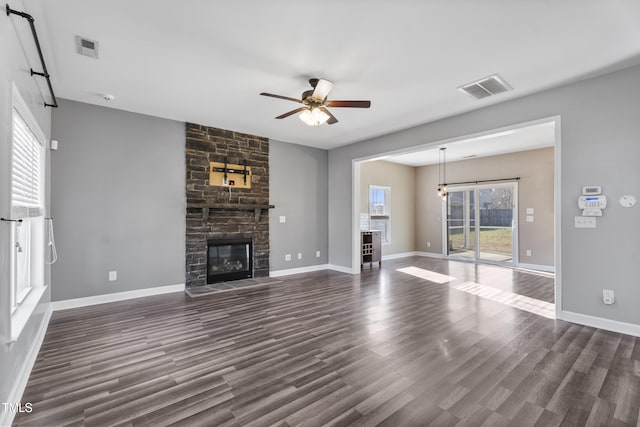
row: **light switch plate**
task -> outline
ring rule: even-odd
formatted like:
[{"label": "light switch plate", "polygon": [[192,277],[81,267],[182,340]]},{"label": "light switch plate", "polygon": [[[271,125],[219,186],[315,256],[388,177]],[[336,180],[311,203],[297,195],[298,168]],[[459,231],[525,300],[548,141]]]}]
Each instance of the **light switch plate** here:
[{"label": "light switch plate", "polygon": [[286,216],[281,215],[280,217],[279,215],[279,222],[282,223],[286,223]]},{"label": "light switch plate", "polygon": [[532,215],[527,215],[526,218],[526,222],[534,222],[534,216]]},{"label": "light switch plate", "polygon": [[577,216],[575,217],[574,218],[574,227],[577,228],[596,228],[596,217],[587,217]]},{"label": "light switch plate", "polygon": [[530,207],[526,208],[526,214],[529,215],[533,215],[534,213],[534,209],[535,208]]}]

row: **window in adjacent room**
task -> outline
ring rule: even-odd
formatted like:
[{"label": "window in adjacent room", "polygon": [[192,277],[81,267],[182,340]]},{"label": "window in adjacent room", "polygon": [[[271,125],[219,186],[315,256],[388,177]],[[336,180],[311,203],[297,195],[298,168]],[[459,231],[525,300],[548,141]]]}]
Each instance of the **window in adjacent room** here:
[{"label": "window in adjacent room", "polygon": [[391,244],[390,218],[391,194],[391,187],[383,186],[370,185],[369,190],[369,203],[370,225],[370,230],[380,230],[381,234],[382,244]]}]

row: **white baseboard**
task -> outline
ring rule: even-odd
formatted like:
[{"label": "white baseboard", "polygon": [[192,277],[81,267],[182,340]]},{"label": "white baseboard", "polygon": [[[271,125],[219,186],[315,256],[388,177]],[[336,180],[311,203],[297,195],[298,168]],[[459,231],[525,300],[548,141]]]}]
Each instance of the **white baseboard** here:
[{"label": "white baseboard", "polygon": [[436,253],[424,252],[420,251],[416,251],[415,253],[414,251],[414,255],[418,256],[435,258],[442,259],[446,258],[444,255]]},{"label": "white baseboard", "polygon": [[353,274],[355,275],[360,273],[359,269],[355,271],[354,270],[353,268],[345,267],[336,265],[328,264],[328,269],[348,274]]},{"label": "white baseboard", "polygon": [[177,292],[184,292],[185,288],[185,284],[175,284],[177,285],[172,285],[149,288],[135,290],[108,294],[99,295],[90,297],[79,298],[52,302],[53,311],[64,310],[74,308],[119,301],[143,297],[163,294]]},{"label": "white baseboard", "polygon": [[381,260],[389,260],[409,257],[414,256],[428,257],[437,258],[441,259],[446,257],[444,255],[436,253],[425,252],[419,251],[412,251],[410,252],[406,252],[394,254],[387,255],[383,255]]},{"label": "white baseboard", "polygon": [[522,263],[518,263],[518,268],[533,270],[546,272],[555,273],[555,266],[541,265]]},{"label": "white baseboard", "polygon": [[416,251],[412,251],[410,252],[397,253],[395,254],[383,255],[382,258],[383,261],[388,260],[403,258],[404,258],[417,255]]},{"label": "white baseboard", "polygon": [[295,274],[324,270],[331,270],[341,272],[343,273],[356,275],[360,273],[359,269],[354,270],[352,268],[329,264],[320,265],[305,267],[282,270],[271,271],[269,275],[271,277],[277,277]]},{"label": "white baseboard", "polygon": [[614,332],[640,337],[640,325],[617,321],[583,314],[563,310],[561,313],[561,319],[570,322]]},{"label": "white baseboard", "polygon": [[306,273],[311,272],[329,269],[329,264],[323,264],[321,265],[317,265],[304,267],[294,268],[282,270],[270,271],[269,277],[278,277],[296,274]]},{"label": "white baseboard", "polygon": [[[23,405],[28,402],[21,402],[22,397],[45,336],[52,313],[52,308],[51,304],[47,304],[47,308],[39,328],[33,341],[31,347],[22,364],[19,371],[15,377],[15,382],[6,402],[11,403],[22,403]],[[11,426],[16,413],[12,411],[7,411],[0,407],[0,426]]]}]

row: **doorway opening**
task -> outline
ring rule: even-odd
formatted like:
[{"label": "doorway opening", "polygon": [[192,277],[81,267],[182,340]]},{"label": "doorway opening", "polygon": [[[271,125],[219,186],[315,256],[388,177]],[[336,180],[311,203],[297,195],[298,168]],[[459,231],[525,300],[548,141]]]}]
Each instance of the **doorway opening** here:
[{"label": "doorway opening", "polygon": [[[561,268],[560,173],[561,121],[559,116],[555,116],[379,154],[352,160],[352,192],[352,268],[347,271],[357,275],[360,271],[360,233],[367,204],[365,178],[374,169],[381,177],[398,176],[394,173],[386,173],[390,164],[410,166],[415,169],[415,207],[407,206],[393,209],[394,214],[415,212],[415,219],[409,221],[392,218],[401,224],[414,224],[407,238],[413,241],[413,249],[382,248],[382,260],[418,255],[515,269],[513,274],[530,273],[553,278],[552,298],[557,316],[561,311]],[[438,168],[440,147],[447,147],[448,177],[452,182],[446,183],[450,199],[443,201],[436,191],[440,183]],[[397,231],[392,241],[399,246],[403,240],[393,222],[391,229]],[[409,187],[397,184],[391,187],[404,189]],[[387,184],[381,180],[375,184]]]}]

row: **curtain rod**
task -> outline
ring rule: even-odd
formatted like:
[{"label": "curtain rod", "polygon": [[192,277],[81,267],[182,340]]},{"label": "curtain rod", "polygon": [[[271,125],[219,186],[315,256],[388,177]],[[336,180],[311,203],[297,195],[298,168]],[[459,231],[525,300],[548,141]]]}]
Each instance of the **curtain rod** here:
[{"label": "curtain rod", "polygon": [[39,57],[42,67],[42,72],[37,72],[30,68],[31,76],[36,75],[46,78],[50,94],[54,103],[51,104],[47,103],[45,99],[44,104],[45,107],[50,107],[57,108],[58,106],[57,100],[55,96],[48,71],[46,67],[43,55],[34,24],[34,18],[30,14],[11,9],[8,3],[6,6],[6,15],[15,14],[29,21],[30,26]]},{"label": "curtain rod", "polygon": [[513,181],[517,181],[521,178],[519,177],[513,177],[513,178],[491,179],[487,180],[483,180],[469,181],[463,182],[445,183],[444,185],[453,185],[474,184],[488,183],[495,182]]}]

